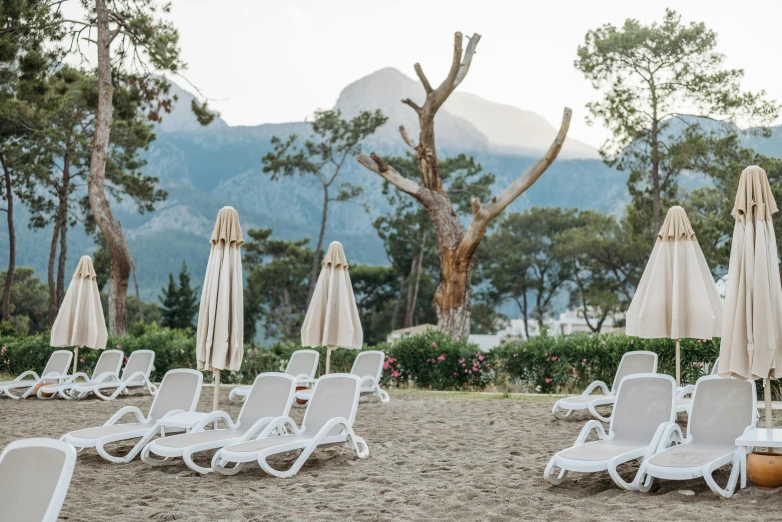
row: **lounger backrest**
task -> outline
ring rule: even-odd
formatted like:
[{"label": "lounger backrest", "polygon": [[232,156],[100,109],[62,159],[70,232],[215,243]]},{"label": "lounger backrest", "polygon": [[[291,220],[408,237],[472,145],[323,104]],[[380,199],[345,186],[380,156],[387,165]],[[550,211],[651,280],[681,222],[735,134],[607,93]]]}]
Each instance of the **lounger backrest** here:
[{"label": "lounger backrest", "polygon": [[101,354],[93,372],[93,378],[105,373],[110,373],[117,374],[121,366],[124,354],[119,350],[104,350]]},{"label": "lounger backrest", "polygon": [[[122,380],[125,381],[138,372],[144,373],[148,378],[152,371],[155,357],[155,353],[150,350],[136,350],[131,353],[123,371]],[[141,383],[140,379],[135,381]]]},{"label": "lounger backrest", "polygon": [[695,443],[734,446],[736,438],[742,435],[747,426],[755,424],[756,401],[755,382],[736,379],[726,379],[716,376],[701,377],[697,382],[688,424],[687,432]]},{"label": "lounger backrest", "polygon": [[657,429],[662,423],[675,421],[675,380],[667,375],[645,373],[647,374],[630,375],[621,381],[611,419],[611,431],[617,441],[627,441],[648,445],[652,440]]},{"label": "lounger backrest", "polygon": [[288,416],[295,394],[296,380],[294,376],[281,373],[262,373],[257,376],[239,414],[238,421],[242,429],[248,429],[257,421],[266,417],[275,417]]},{"label": "lounger backrest", "polygon": [[623,378],[629,375],[644,373],[656,373],[657,369],[657,362],[658,358],[656,353],[647,351],[633,351],[624,354],[620,362],[612,387],[612,390],[615,394]]},{"label": "lounger backrest", "polygon": [[[320,377],[315,386],[312,398],[309,402],[302,422],[305,433],[314,435],[331,419],[341,417],[347,419],[349,424],[352,425],[358,404],[360,387],[360,380],[357,376],[350,374],[331,374]],[[328,435],[336,435],[342,430],[335,428]]]},{"label": "lounger backrest", "polygon": [[0,519],[11,521],[56,521],[66,495],[76,460],[76,451],[70,444],[52,439],[27,439],[10,442],[0,455],[0,476],[3,480],[0,486]]},{"label": "lounger backrest", "polygon": [[710,375],[718,375],[718,371],[717,373],[719,361],[719,357],[717,357],[712,365],[710,372]]},{"label": "lounger backrest", "polygon": [[62,375],[66,375],[72,361],[73,353],[67,350],[56,350],[51,355],[43,371],[40,375],[43,379],[43,377],[52,373],[56,373]]},{"label": "lounger backrest", "polygon": [[314,378],[319,359],[319,353],[314,350],[297,350],[292,354],[285,371],[286,374],[296,377],[300,375],[307,375],[310,379]]},{"label": "lounger backrest", "polygon": [[382,373],[385,357],[384,352],[376,350],[360,352],[357,356],[352,367],[351,374],[358,376],[360,378],[370,376],[377,380],[379,380]]},{"label": "lounger backrest", "polygon": [[150,418],[154,421],[158,420],[171,411],[180,409],[186,412],[193,411],[197,404],[200,394],[203,378],[202,373],[191,369],[177,369],[168,371],[165,375],[150,410]]}]

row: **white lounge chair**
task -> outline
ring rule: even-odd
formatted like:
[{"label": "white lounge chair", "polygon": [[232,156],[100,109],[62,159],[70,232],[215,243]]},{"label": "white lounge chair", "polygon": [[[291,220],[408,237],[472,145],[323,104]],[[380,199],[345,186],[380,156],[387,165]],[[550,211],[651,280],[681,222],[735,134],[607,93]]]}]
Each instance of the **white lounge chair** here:
[{"label": "white lounge chair", "polygon": [[[319,359],[319,353],[315,350],[298,350],[293,352],[289,360],[284,373],[293,376],[297,381],[297,385],[302,386],[313,382],[317,370]],[[236,404],[241,404],[250,392],[252,386],[246,385],[233,388],[229,395],[229,399]]]},{"label": "white lounge chair", "polygon": [[[745,450],[735,445],[735,440],[747,430],[755,427],[757,408],[755,382],[736,379],[727,379],[716,376],[704,376],[697,381],[693,399],[692,410],[688,419],[687,436],[682,444],[671,447],[653,456],[642,463],[634,483],[636,489],[646,492],[650,489],[654,478],[677,480],[687,480],[702,476],[713,492],[726,498],[732,497],[740,473],[742,481],[742,487],[746,487],[745,462]],[[732,469],[725,488],[719,487],[712,475],[714,470],[731,463]],[[673,440],[682,441],[682,432],[678,425],[671,422],[666,435]]]},{"label": "white lounge chair", "polygon": [[[78,430],[64,435],[60,439],[74,446],[80,454],[86,449],[94,447],[103,458],[115,463],[126,463],[132,460],[160,430],[157,421],[169,416],[194,410],[199,399],[203,378],[202,372],[191,369],[178,369],[167,372],[155,397],[147,418],[136,406],[125,406],[115,413],[103,426]],[[142,439],[123,457],[112,456],[105,450],[105,445],[115,442],[139,438]],[[117,423],[121,418],[130,413],[134,414],[138,420],[134,423]]]},{"label": "white lounge chair", "polygon": [[[574,411],[587,409],[596,418],[604,422],[609,422],[609,418],[598,413],[595,407],[613,405],[616,398],[617,389],[623,378],[629,375],[645,373],[657,373],[658,357],[656,353],[647,351],[632,351],[624,354],[621,360],[614,379],[613,384],[610,390],[603,381],[595,381],[588,386],[581,395],[562,398],[555,403],[552,412],[557,418],[566,419],[570,417]],[[592,395],[593,390],[601,387],[603,395]],[[567,413],[561,413],[564,409]]]},{"label": "white lounge chair", "polygon": [[151,381],[151,374],[154,369],[155,352],[149,350],[136,350],[131,353],[120,378],[108,378],[100,382],[78,383],[72,389],[71,395],[76,398],[83,398],[92,393],[104,400],[112,400],[121,394],[127,394],[130,390],[145,389],[153,396],[157,392],[157,388]]},{"label": "white lounge chair", "polygon": [[68,491],[76,460],[76,451],[72,446],[58,440],[42,438],[33,438],[14,441],[8,444],[0,454],[0,475],[3,479],[0,485],[0,520],[18,522],[56,522]]},{"label": "white lounge chair", "polygon": [[[615,468],[624,463],[638,459],[647,459],[665,447],[668,442],[663,436],[670,423],[675,420],[675,381],[671,376],[659,374],[638,374],[625,377],[620,383],[608,434],[604,430],[603,424],[593,419],[586,423],[573,446],[554,455],[545,468],[544,479],[553,485],[558,485],[563,481],[568,471],[583,472],[607,471],[616,484],[623,489],[632,490],[633,484],[622,479]],[[593,429],[597,432],[599,441],[585,442]],[[561,469],[558,475],[552,474],[555,468]]]},{"label": "white lounge chair", "polygon": [[67,373],[73,357],[73,353],[67,350],[55,350],[51,355],[43,371],[40,376],[32,370],[24,372],[12,381],[0,382],[0,396],[5,395],[13,399],[19,399],[26,398],[33,394],[38,384],[47,383],[51,384],[64,382],[68,377]]},{"label": "white lounge chair", "polygon": [[[695,390],[695,385],[688,385],[678,389],[677,396],[676,407],[677,413],[687,412],[689,414],[691,410],[692,402],[692,395]],[[712,366],[709,375],[717,375],[717,371],[719,358],[716,358]]]},{"label": "white lounge chair", "polygon": [[[195,453],[215,449],[269,435],[271,430],[264,430],[275,418],[288,416],[295,392],[296,380],[293,376],[281,373],[263,373],[257,376],[245,401],[235,424],[227,413],[220,411],[212,412],[188,433],[155,439],[147,444],[141,455],[142,461],[153,466],[171,464],[174,458],[181,457],[189,468],[199,473],[205,474],[214,470],[194,464],[193,457]],[[222,420],[227,424],[228,428],[222,429],[205,430],[207,424]],[[151,457],[150,454],[166,457],[162,460]]]},{"label": "white lounge chair", "polygon": [[[104,350],[101,354],[97,362],[93,372],[92,377],[83,372],[79,372],[67,378],[65,383],[47,385],[38,389],[37,397],[41,399],[51,399],[59,397],[66,399],[75,398],[70,395],[74,387],[79,384],[90,384],[119,379],[118,378],[124,355],[121,350]],[[86,382],[80,383],[75,380],[82,377]],[[81,394],[78,398],[82,398],[85,395]]]},{"label": "white lounge chair", "polygon": [[[214,456],[212,462],[212,469],[222,474],[232,475],[238,472],[245,463],[257,461],[263,470],[276,477],[287,478],[295,475],[313,452],[320,447],[327,447],[340,445],[353,450],[358,459],[368,457],[369,450],[366,442],[355,434],[352,427],[354,422],[360,394],[361,381],[356,375],[342,374],[329,374],[318,379],[303,419],[301,428],[289,417],[280,417],[271,422],[264,430],[268,433],[277,430],[288,429],[292,434],[269,437],[240,443],[228,446],[218,451]],[[275,470],[265,460],[270,456],[297,450],[302,450],[291,467],[285,471]],[[232,463],[236,463],[233,468],[226,467]]]},{"label": "white lounge chair", "polygon": [[[382,373],[385,360],[385,355],[383,351],[376,350],[360,351],[354,361],[350,374],[358,376],[361,381],[361,396],[374,395],[383,403],[388,403],[390,400],[389,394],[380,387],[379,383]],[[312,396],[313,390],[303,390],[296,393],[296,398],[302,401],[308,401]]]}]

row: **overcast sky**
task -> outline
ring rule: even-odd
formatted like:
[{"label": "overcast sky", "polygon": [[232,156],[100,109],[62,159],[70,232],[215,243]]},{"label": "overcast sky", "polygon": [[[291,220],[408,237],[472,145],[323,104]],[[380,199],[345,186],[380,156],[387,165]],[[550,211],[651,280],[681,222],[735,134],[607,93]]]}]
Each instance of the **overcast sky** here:
[{"label": "overcast sky", "polygon": [[[420,62],[432,83],[439,84],[451,62],[453,32],[483,35],[470,71],[460,90],[536,112],[557,126],[564,106],[575,109],[571,135],[596,146],[607,136],[603,128],[586,126],[584,105],[598,95],[573,66],[577,46],[582,43],[586,32],[605,23],[619,24],[632,17],[647,23],[663,19],[665,4],[658,2],[632,2],[625,0],[561,0],[557,2],[518,0],[296,0],[173,0],[173,20],[180,31],[184,58],[190,67],[186,75],[209,99],[231,126],[301,120],[318,108],[332,108],[342,87],[380,68],[391,66],[414,78],[413,63]],[[745,68],[745,89],[766,90],[773,99],[782,100],[782,46],[778,27],[782,18],[782,0],[670,0],[667,5],[681,13],[685,21],[702,21],[718,33],[718,50],[727,56],[727,66]]]}]

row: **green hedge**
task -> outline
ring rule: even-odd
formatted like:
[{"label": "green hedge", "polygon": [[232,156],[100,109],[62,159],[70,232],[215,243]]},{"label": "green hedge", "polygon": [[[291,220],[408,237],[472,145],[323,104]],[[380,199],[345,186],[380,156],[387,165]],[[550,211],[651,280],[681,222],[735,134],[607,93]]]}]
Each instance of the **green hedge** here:
[{"label": "green hedge", "polygon": [[[408,385],[437,390],[480,390],[492,384],[504,389],[509,385],[525,391],[547,393],[573,393],[581,391],[593,380],[602,380],[610,386],[622,354],[632,350],[650,350],[659,354],[658,372],[674,375],[674,341],[665,339],[645,340],[623,336],[577,334],[569,336],[539,337],[523,343],[505,344],[487,353],[481,352],[476,345],[453,340],[440,332],[431,330],[423,334],[406,337],[390,345],[382,344],[364,349],[382,349],[387,355],[382,380],[385,386]],[[120,348],[128,354],[137,349],[150,349],[156,352],[154,379],[159,381],[170,368],[196,368],[194,332],[152,326],[137,327],[122,340],[110,339],[108,346]],[[53,348],[49,347],[47,334],[24,337],[7,336],[0,330],[0,373],[17,375],[27,370],[42,370]],[[242,370],[238,372],[224,372],[223,381],[229,383],[250,383],[258,373],[269,371],[283,371],[291,354],[300,347],[292,343],[279,343],[265,349],[246,348]],[[719,346],[717,341],[682,340],[682,382],[693,383],[718,356]],[[358,352],[352,350],[338,349],[332,353],[331,372],[348,372]],[[93,368],[100,352],[85,348],[80,353],[79,367],[88,370]],[[323,373],[325,365],[325,348],[318,348],[321,354],[319,374]]]}]

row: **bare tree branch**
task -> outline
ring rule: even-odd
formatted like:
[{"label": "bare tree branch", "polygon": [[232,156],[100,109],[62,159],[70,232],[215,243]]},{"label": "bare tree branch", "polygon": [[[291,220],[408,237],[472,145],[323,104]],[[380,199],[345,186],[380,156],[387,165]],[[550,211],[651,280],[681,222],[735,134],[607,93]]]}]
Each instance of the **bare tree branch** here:
[{"label": "bare tree branch", "polygon": [[402,103],[406,104],[413,108],[416,112],[420,114],[422,108],[410,99],[408,98],[402,100]]},{"label": "bare tree branch", "polygon": [[434,91],[428,79],[425,75],[419,62],[414,65],[415,71],[418,77],[421,81],[427,94],[427,95]]},{"label": "bare tree branch", "polygon": [[414,158],[418,159],[419,155],[418,153],[416,144],[412,140],[407,133],[405,127],[402,125],[399,126],[399,131],[403,140],[412,150],[412,154]]},{"label": "bare tree branch", "polygon": [[474,218],[479,214],[482,208],[479,199],[476,197],[471,197],[470,200],[471,208],[472,206],[473,218]]},{"label": "bare tree branch", "polygon": [[421,198],[420,192],[421,188],[417,183],[405,177],[388,164],[379,156],[372,152],[369,158],[363,154],[359,154],[357,158],[358,162],[366,168],[374,172],[393,185],[400,190],[420,200]]}]

